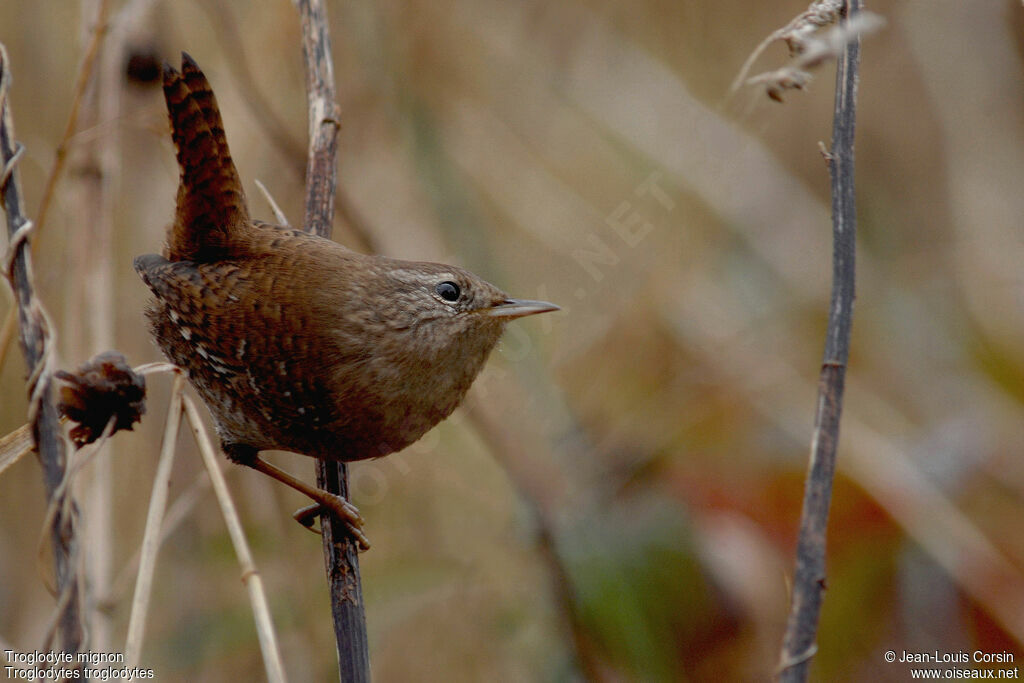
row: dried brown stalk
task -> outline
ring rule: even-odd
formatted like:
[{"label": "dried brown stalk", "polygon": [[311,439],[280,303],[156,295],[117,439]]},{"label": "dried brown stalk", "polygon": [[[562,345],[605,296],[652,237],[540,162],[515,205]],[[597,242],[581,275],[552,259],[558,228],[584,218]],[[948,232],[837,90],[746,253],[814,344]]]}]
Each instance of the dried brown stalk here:
[{"label": "dried brown stalk", "polygon": [[[35,294],[30,244],[33,223],[25,218],[16,165],[23,149],[15,140],[12,115],[7,102],[11,80],[10,64],[6,48],[0,43],[0,201],[6,213],[9,237],[8,251],[3,260],[3,270],[14,290],[17,302],[21,345],[27,366],[30,370],[28,389],[30,397],[29,417],[38,456],[42,465],[46,491],[51,504],[58,503],[55,497],[64,480],[67,464],[66,447],[51,390],[54,340],[46,311]],[[81,623],[81,596],[77,570],[78,542],[74,501],[69,499],[68,506],[57,504],[52,526],[48,527],[52,546],[58,594],[58,611],[55,617],[56,632],[60,635],[57,646],[61,651],[76,653],[82,649],[84,635]]]},{"label": "dried brown stalk", "polygon": [[[309,103],[309,152],[307,166],[304,229],[324,237],[331,235],[337,169],[336,158],[338,133],[340,124],[335,95],[330,39],[324,0],[295,0],[301,17],[307,92]],[[368,642],[356,544],[341,524],[335,525],[326,513],[321,519],[324,552],[338,649],[340,679],[347,682],[370,681]],[[327,462],[320,460],[317,464],[317,483],[321,488],[347,498],[349,494],[347,467],[343,462]]]},{"label": "dried brown stalk", "polygon": [[[827,524],[834,476],[847,361],[849,352],[855,284],[856,213],[854,183],[854,139],[860,39],[854,39],[846,45],[837,67],[832,146],[828,158],[832,184],[833,258],[833,284],[823,363],[820,371],[818,401],[798,541],[789,619],[780,658],[780,681],[807,681],[810,661],[817,650],[816,642],[818,623],[825,590],[825,553]],[[861,0],[847,0],[843,13],[849,20],[861,10]]]}]

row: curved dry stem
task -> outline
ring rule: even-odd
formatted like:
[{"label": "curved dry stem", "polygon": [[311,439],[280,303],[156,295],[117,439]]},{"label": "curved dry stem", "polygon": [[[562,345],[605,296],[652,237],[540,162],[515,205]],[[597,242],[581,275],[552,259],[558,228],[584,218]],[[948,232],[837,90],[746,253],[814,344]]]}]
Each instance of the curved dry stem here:
[{"label": "curved dry stem", "polygon": [[158,361],[144,364],[133,368],[133,371],[144,376],[152,374],[175,373],[179,373],[183,372],[181,368],[169,362]]},{"label": "curved dry stem", "polygon": [[160,532],[168,498],[170,474],[176,448],[182,410],[181,398],[185,379],[184,374],[178,374],[173,382],[161,450],[148,509],[141,549],[139,566],[132,603],[124,652],[126,665],[131,668],[137,666],[139,661],[157,556],[161,538]]},{"label": "curved dry stem", "polygon": [[290,227],[290,224],[287,218],[266,187],[259,179],[255,179],[254,182],[269,205],[275,217],[275,220],[282,226]]},{"label": "curved dry stem", "polygon": [[242,570],[241,578],[248,591],[268,679],[272,683],[284,683],[286,679],[267,600],[260,575],[257,570],[236,510],[217,460],[216,452],[203,425],[202,419],[194,402],[187,396],[182,396],[182,402],[187,419],[209,475]]},{"label": "curved dry stem", "polygon": [[773,43],[779,41],[786,41],[790,48],[791,55],[801,53],[805,47],[808,36],[818,29],[837,21],[844,0],[816,0],[803,12],[798,15],[785,26],[775,31],[762,41],[747,58],[730,87],[729,94],[734,94],[747,81],[747,77],[756,59]]},{"label": "curved dry stem", "polygon": [[[210,486],[210,479],[200,473],[186,488],[167,508],[162,520],[157,545],[161,545],[174,533],[193,510],[202,495]],[[138,573],[142,558],[142,547],[140,546],[124,564],[112,582],[108,593],[98,598],[97,603],[101,609],[111,609],[116,606],[127,592],[132,580]]]}]

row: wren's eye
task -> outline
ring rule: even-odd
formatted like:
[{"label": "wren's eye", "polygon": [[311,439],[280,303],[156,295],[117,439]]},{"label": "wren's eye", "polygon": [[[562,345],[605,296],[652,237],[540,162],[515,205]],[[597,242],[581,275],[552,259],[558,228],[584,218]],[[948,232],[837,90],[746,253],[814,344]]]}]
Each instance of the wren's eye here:
[{"label": "wren's eye", "polygon": [[460,295],[460,287],[455,283],[448,280],[437,285],[435,288],[436,293],[444,300],[448,302],[456,302]]}]

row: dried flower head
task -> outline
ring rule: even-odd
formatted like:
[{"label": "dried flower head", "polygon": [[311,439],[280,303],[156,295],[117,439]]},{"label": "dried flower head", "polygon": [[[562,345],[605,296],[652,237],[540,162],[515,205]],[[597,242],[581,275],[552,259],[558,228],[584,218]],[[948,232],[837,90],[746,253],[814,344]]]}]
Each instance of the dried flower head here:
[{"label": "dried flower head", "polygon": [[58,408],[61,415],[78,424],[71,431],[70,435],[75,444],[79,447],[97,440],[111,419],[115,419],[113,430],[131,429],[145,411],[145,378],[133,371],[122,354],[115,351],[107,351],[96,356],[85,363],[75,373],[56,371],[56,377],[66,383],[61,387]]},{"label": "dried flower head", "polygon": [[[759,45],[748,58],[731,86],[731,92],[735,92],[743,85],[763,85],[767,94],[771,99],[781,102],[783,93],[789,90],[802,89],[812,80],[811,71],[829,60],[836,59],[850,42],[880,29],[885,23],[884,18],[869,12],[860,12],[848,18],[845,22],[826,31],[820,30],[839,20],[842,0],[821,0],[813,4],[784,27],[774,32]],[[768,46],[779,41],[785,41],[792,59],[791,63],[781,68],[749,78],[747,76],[754,62]]]}]

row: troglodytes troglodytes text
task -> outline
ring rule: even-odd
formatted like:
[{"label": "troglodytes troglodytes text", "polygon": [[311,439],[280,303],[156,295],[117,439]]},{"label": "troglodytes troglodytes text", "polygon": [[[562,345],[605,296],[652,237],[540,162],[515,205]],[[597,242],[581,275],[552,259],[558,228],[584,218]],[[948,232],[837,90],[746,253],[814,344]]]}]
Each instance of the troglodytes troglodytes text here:
[{"label": "troglodytes troglodytes text", "polygon": [[409,445],[450,414],[461,401],[510,319],[558,309],[548,302],[515,299],[470,272],[454,266],[360,254],[311,233],[251,220],[237,171],[230,156],[218,107],[209,83],[194,61],[184,54],[180,73],[165,64],[163,85],[180,171],[176,213],[163,254],[137,256],[133,265],[156,297],[146,312],[156,342],[169,359],[184,369],[214,417],[223,450],[232,461],[257,469],[304,493],[321,506],[338,514],[365,547],[359,514],[346,500],[305,483],[260,459],[259,450],[286,450],[328,460],[352,461],[386,455]]}]

